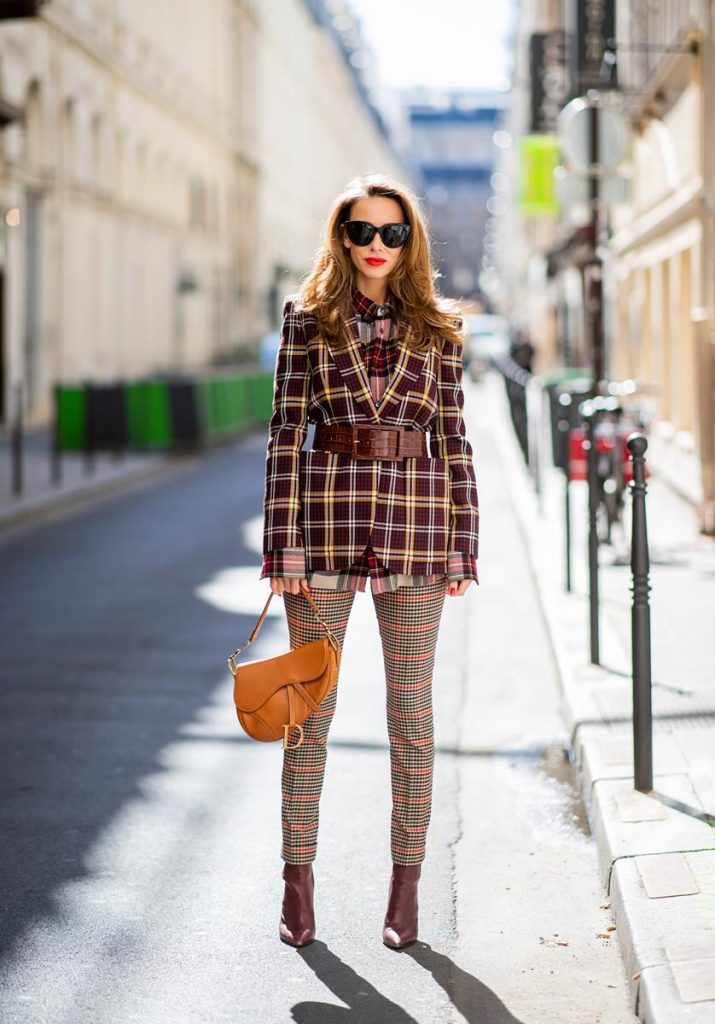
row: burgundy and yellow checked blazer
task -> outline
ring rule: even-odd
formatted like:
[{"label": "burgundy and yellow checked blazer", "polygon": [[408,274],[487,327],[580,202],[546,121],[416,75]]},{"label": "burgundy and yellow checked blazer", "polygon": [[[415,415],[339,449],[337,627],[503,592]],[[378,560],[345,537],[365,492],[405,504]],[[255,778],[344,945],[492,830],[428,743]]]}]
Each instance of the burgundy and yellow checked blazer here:
[{"label": "burgundy and yellow checked blazer", "polygon": [[[341,569],[352,563],[370,542],[378,559],[396,573],[423,574],[446,572],[449,550],[478,555],[478,500],[471,445],[466,437],[463,418],[462,348],[443,339],[440,350],[417,352],[398,341],[399,355],[381,402],[375,407],[361,351],[357,312],[348,319],[350,346],[337,346],[321,336],[317,319],[299,308],[296,295],[286,297],[275,373],[265,472],[263,553],[289,547],[304,547],[309,569]],[[429,431],[429,455],[402,460],[356,459],[348,454],[303,448],[309,422],[336,424],[367,423]]]}]

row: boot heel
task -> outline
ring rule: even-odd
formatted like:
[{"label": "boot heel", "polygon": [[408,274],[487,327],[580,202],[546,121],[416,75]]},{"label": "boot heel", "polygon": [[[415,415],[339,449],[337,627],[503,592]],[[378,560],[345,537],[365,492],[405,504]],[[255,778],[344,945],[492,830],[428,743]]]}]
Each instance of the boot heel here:
[{"label": "boot heel", "polygon": [[313,900],[314,892],[314,877],[312,863],[297,865],[285,863],[282,874],[285,884],[279,932],[280,939],[290,945],[297,947],[303,946],[315,938],[315,924]]}]

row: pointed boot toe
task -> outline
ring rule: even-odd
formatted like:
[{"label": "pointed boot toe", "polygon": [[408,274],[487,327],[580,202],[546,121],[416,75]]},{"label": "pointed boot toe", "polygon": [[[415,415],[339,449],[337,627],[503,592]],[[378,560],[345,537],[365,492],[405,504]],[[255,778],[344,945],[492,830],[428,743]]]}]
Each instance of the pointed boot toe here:
[{"label": "pointed boot toe", "polygon": [[418,936],[418,886],[421,870],[421,864],[405,866],[393,864],[388,897],[388,905],[383,927],[382,936],[384,944],[394,949],[401,949],[415,942]]},{"label": "pointed boot toe", "polygon": [[280,939],[287,944],[298,947],[305,945],[315,938],[315,925],[313,901],[314,887],[314,879],[312,863],[297,865],[285,863],[282,876],[285,882],[285,886],[279,930]]}]

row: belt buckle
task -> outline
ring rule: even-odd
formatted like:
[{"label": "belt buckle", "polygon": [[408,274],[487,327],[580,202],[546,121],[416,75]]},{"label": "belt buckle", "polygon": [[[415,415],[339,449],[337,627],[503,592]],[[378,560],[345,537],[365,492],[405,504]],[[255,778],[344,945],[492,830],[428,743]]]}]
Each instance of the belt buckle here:
[{"label": "belt buckle", "polygon": [[[368,458],[372,457],[372,450],[370,428],[368,425],[352,424],[351,454],[353,458]],[[359,445],[362,443],[360,437],[361,431],[368,431],[367,436],[367,444],[370,450],[367,452],[360,450]]]}]

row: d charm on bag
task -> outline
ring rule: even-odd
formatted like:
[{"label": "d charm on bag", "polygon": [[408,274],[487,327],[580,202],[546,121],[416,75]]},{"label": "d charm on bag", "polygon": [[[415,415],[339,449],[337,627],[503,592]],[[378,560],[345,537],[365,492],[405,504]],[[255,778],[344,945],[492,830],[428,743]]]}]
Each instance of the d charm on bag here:
[{"label": "d charm on bag", "polygon": [[[237,665],[236,657],[254,642],[265,618],[273,593],[270,593],[262,612],[247,642],[228,657],[228,666],[234,678],[233,698],[239,723],[248,735],[259,741],[273,741],[283,739],[283,749],[295,749],[303,743],[303,723],[308,715],[318,710],[321,702],[337,681],[341,652],[338,640],[324,621],[312,596],[304,587],[302,592],[311,605],[318,621],[325,628],[326,635],[273,658]],[[298,741],[291,744],[287,741],[292,730],[298,731]]]}]

